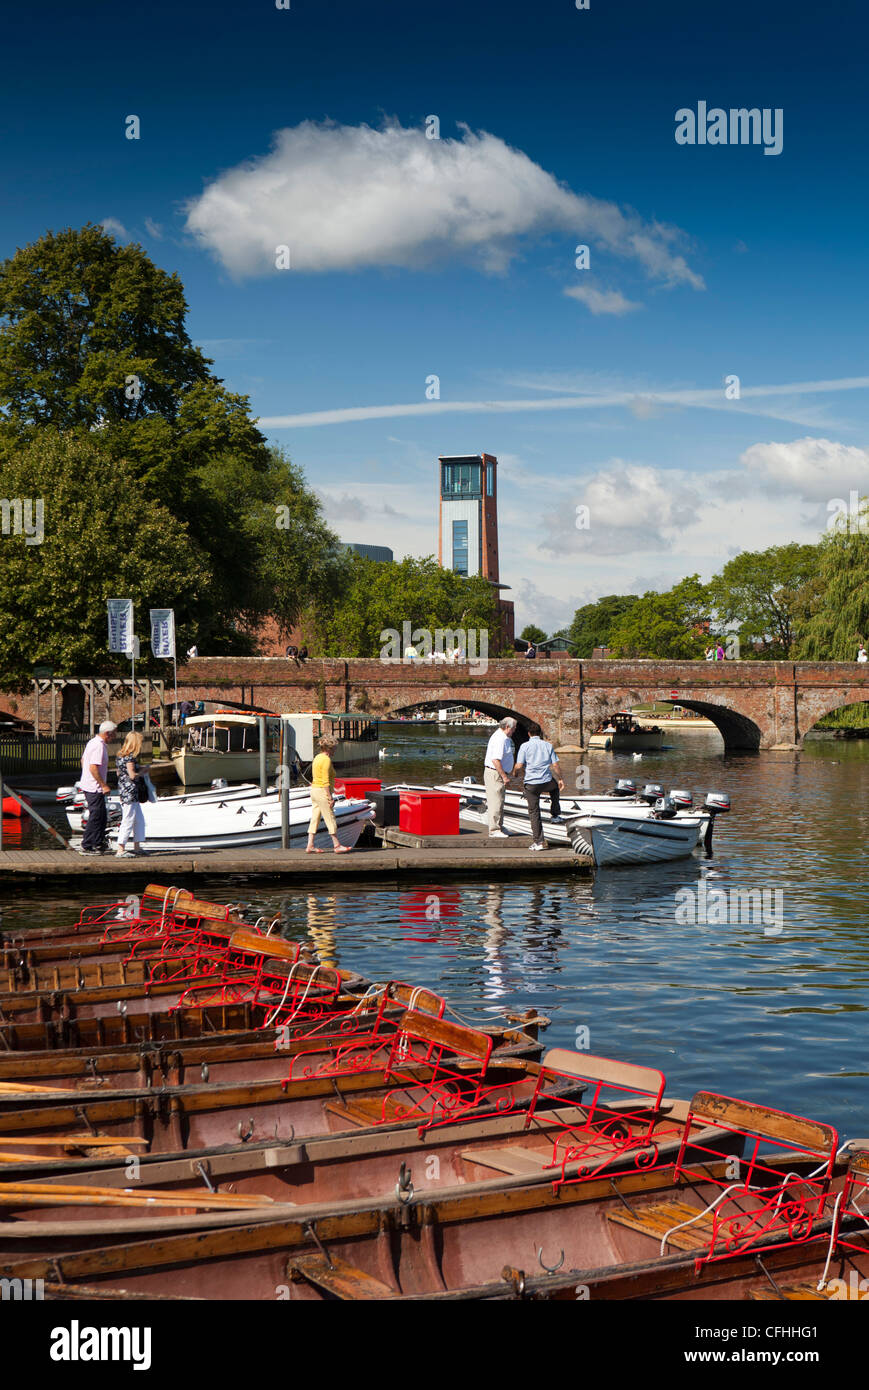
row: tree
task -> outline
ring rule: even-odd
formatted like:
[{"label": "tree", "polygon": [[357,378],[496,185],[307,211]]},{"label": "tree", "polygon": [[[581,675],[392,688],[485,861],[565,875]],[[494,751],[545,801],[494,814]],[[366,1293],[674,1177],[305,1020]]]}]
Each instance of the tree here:
[{"label": "tree", "polygon": [[816,546],[792,543],[773,547],[761,552],[741,552],[728,562],[709,586],[710,597],[716,611],[718,626],[737,623],[742,655],[754,655],[754,643],[761,640],[765,645],[764,656],[787,658],[796,639],[796,626],[807,590],[817,575],[820,549]]},{"label": "tree", "polygon": [[102,229],[89,223],[83,229],[49,233],[0,265],[0,399],[16,426],[33,426],[49,423],[62,427],[136,421],[154,413],[173,419],[181,391],[208,379],[210,362],[190,341],[184,325],[187,305],[179,278],[156,268],[139,245],[120,246]]},{"label": "tree", "polygon": [[696,574],[682,580],[667,592],[649,591],[628,608],[611,629],[609,641],[617,656],[629,658],[690,659],[703,655],[707,640],[702,626],[708,619],[709,601],[707,589]]},{"label": "tree", "polygon": [[533,624],[527,624],[520,634],[520,640],[536,645],[546,640],[547,634],[540,628]]},{"label": "tree", "polygon": [[186,303],[179,278],[155,267],[139,245],[118,246],[106,232],[89,224],[81,229],[49,234],[0,265],[0,405],[7,456],[49,428],[90,442],[103,461],[97,466],[119,468],[130,481],[128,506],[135,510],[141,497],[149,497],[184,524],[205,586],[197,603],[188,607],[198,646],[215,653],[250,650],[250,631],[263,615],[273,613],[285,631],[305,605],[326,600],[339,581],[338,545],[302,475],[278,450],[270,449],[251,416],[248,397],[230,391],[210,372],[211,362],[191,343],[185,327]]},{"label": "tree", "polygon": [[572,623],[566,634],[577,646],[576,655],[581,658],[590,658],[595,647],[611,646],[610,635],[615,624],[638,600],[637,595],[610,595],[577,610]]},{"label": "tree", "polygon": [[[0,682],[18,687],[30,679],[34,663],[47,663],[66,675],[126,675],[125,657],[107,653],[107,597],[132,597],[139,631],[147,627],[150,606],[175,606],[181,644],[196,630],[211,581],[206,559],[189,538],[186,526],[152,498],[138,493],[135,473],[121,462],[107,460],[96,439],[44,430],[25,447],[6,450],[0,460],[0,489],[4,498],[31,504],[22,508],[32,534],[15,533],[14,512],[0,542]],[[143,644],[143,668],[149,668]]]},{"label": "tree", "polygon": [[839,522],[832,532],[826,534],[819,543],[817,581],[813,598],[806,606],[804,631],[797,650],[798,658],[813,660],[854,660],[860,640],[869,637],[869,498],[862,500],[858,525]]},{"label": "tree", "polygon": [[[481,576],[465,577],[440,566],[434,557],[415,559],[409,557],[398,563],[379,562],[348,552],[342,594],[331,606],[317,605],[305,615],[304,630],[312,648],[324,655],[376,657],[387,644],[380,634],[386,630],[401,634],[405,621],[410,623],[412,631],[420,629],[430,632],[434,642],[436,630],[487,633],[489,655],[496,653],[500,639],[496,592],[491,584]],[[481,636],[477,636],[478,653],[481,649]]]}]

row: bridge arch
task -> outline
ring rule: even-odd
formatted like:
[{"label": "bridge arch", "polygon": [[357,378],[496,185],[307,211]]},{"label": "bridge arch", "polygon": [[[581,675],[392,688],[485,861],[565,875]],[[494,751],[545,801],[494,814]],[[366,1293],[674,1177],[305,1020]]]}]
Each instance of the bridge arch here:
[{"label": "bridge arch", "polygon": [[517,720],[517,736],[514,741],[517,746],[526,741],[532,732],[539,729],[540,725],[536,719],[511,707],[487,700],[436,697],[403,706],[392,711],[392,716],[412,713],[418,710],[435,710],[456,706],[472,709],[491,716],[498,721],[507,717]]},{"label": "bridge arch", "polygon": [[[836,692],[825,692],[828,698],[824,700],[812,699],[797,699],[797,713],[800,741],[827,715],[858,705],[869,705],[866,699],[867,690],[850,690]],[[865,722],[869,727],[869,712]]]}]

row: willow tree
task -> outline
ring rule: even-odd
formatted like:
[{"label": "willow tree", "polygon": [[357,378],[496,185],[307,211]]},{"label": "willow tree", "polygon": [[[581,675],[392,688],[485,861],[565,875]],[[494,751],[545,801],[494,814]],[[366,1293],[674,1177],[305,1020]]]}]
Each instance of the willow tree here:
[{"label": "willow tree", "polygon": [[859,517],[840,518],[833,529],[824,536],[819,547],[818,580],[815,598],[806,620],[798,654],[803,660],[854,660],[859,643],[869,636],[869,498],[861,500]]}]

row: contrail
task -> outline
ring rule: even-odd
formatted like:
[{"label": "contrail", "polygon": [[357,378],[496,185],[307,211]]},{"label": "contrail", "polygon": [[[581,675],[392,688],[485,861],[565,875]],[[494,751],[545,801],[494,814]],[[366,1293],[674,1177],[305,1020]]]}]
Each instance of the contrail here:
[{"label": "contrail", "polygon": [[723,387],[712,390],[652,391],[627,391],[596,395],[577,395],[540,399],[477,401],[422,401],[404,404],[363,406],[260,418],[259,424],[266,428],[294,428],[433,414],[460,413],[501,413],[603,408],[617,406],[681,405],[686,406],[718,406],[722,409],[731,409],[741,401],[765,397],[838,392],[869,387],[869,377],[852,378],[774,385],[741,387],[739,401],[725,399]]}]

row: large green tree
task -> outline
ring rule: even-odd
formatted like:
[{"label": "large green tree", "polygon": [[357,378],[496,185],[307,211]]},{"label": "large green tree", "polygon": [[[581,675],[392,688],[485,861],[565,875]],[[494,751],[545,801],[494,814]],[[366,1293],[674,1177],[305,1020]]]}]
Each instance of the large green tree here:
[{"label": "large green tree", "polygon": [[[4,499],[21,502],[21,514],[11,505],[0,541],[0,682],[6,686],[25,685],[35,664],[47,664],[66,675],[128,674],[124,658],[107,653],[107,597],[132,598],[136,606],[136,626],[141,637],[148,633],[149,607],[175,606],[181,642],[198,630],[202,610],[208,599],[210,576],[207,560],[191,540],[185,525],[155,499],[139,493],[134,472],[122,462],[107,459],[96,439],[44,428],[35,439],[14,449],[7,443],[0,459],[0,490]],[[151,662],[152,671],[165,674],[166,664]]]},{"label": "large green tree", "polygon": [[577,646],[576,655],[581,658],[590,658],[595,647],[609,646],[611,633],[615,624],[638,600],[637,595],[611,595],[600,598],[596,603],[586,605],[577,610],[572,623],[566,634]]},{"label": "large green tree", "polygon": [[[730,560],[709,584],[709,595],[717,614],[717,625],[732,629],[736,623],[742,657],[761,654],[765,657],[786,658],[791,654],[797,635],[797,627],[807,592],[818,574],[819,550],[817,546],[792,543],[757,552],[743,551]],[[759,653],[754,643],[764,643]]]},{"label": "large green tree", "polygon": [[800,659],[853,661],[860,641],[869,639],[869,499],[863,498],[861,504],[859,520],[841,523],[823,537],[818,548],[818,574],[811,600],[806,605],[805,624],[796,654]]},{"label": "large green tree", "polygon": [[534,624],[527,624],[520,634],[520,640],[537,645],[541,642],[546,640],[547,635],[544,630]]},{"label": "large green tree", "polygon": [[380,634],[391,631],[401,634],[404,622],[410,622],[412,630],[423,629],[434,635],[437,630],[486,631],[490,655],[494,655],[500,642],[496,590],[482,576],[464,577],[440,566],[434,556],[421,559],[407,558],[398,563],[381,563],[353,553],[347,555],[343,592],[335,605],[307,615],[304,629],[313,649],[325,655],[377,657],[388,643]]},{"label": "large green tree", "polygon": [[617,656],[626,658],[689,659],[702,656],[708,642],[702,625],[708,620],[710,604],[707,590],[696,574],[682,580],[671,589],[661,593],[649,591],[631,605],[615,623],[610,632],[609,643]]},{"label": "large green tree", "polygon": [[[278,450],[270,449],[251,416],[248,397],[229,391],[211,371],[211,361],[190,341],[185,324],[187,306],[179,278],[156,267],[138,245],[119,246],[103,229],[91,225],[46,236],[0,265],[0,445],[7,459],[50,428],[92,443],[94,467],[120,468],[130,484],[125,504],[135,511],[147,497],[183,524],[202,579],[197,602],[185,608],[201,650],[212,652],[249,650],[251,629],[262,616],[272,613],[286,630],[306,604],[327,601],[340,582],[339,547],[302,475]],[[92,650],[92,662],[102,656],[102,645]]]}]

